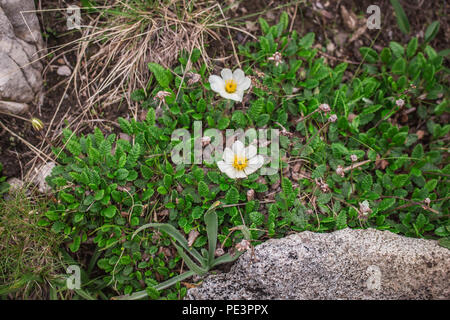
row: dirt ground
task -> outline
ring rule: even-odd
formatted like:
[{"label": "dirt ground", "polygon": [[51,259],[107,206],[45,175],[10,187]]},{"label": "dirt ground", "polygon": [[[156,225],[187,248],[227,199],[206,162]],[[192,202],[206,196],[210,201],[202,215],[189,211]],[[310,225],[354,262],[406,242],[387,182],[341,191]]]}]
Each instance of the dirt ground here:
[{"label": "dirt ground", "polygon": [[[431,44],[438,51],[449,48],[450,29],[449,24],[450,6],[447,1],[429,1],[419,0],[401,1],[411,26],[411,35],[404,35],[398,27],[395,15],[389,0],[377,1],[369,0],[357,1],[343,0],[333,1],[329,0],[309,1],[305,4],[301,1],[273,1],[255,0],[238,2],[240,1],[222,1],[226,4],[235,4],[224,14],[230,18],[229,24],[245,29],[257,37],[259,32],[258,17],[262,16],[270,23],[276,23],[281,12],[286,9],[293,23],[289,27],[302,35],[312,31],[316,33],[316,42],[326,48],[325,57],[331,65],[345,61],[357,66],[362,59],[358,49],[362,46],[371,46],[372,42],[375,49],[380,50],[391,41],[397,41],[405,45],[413,35],[423,39],[426,28],[432,21],[440,20],[440,31]],[[80,112],[83,101],[78,101],[73,87],[65,92],[67,78],[56,73],[57,67],[64,64],[73,66],[76,62],[75,51],[69,51],[75,47],[71,44],[44,59],[45,99],[41,108],[34,108],[29,116],[37,116],[48,126],[54,116],[52,132],[60,131],[65,122],[75,118]],[[58,8],[65,8],[67,4],[57,0],[38,1],[39,17],[47,47],[52,50],[77,39],[80,34],[75,30],[67,32],[65,18],[60,11],[43,11]],[[22,177],[31,167],[32,161],[36,156],[28,147],[4,130],[0,134],[0,161],[4,165],[3,175],[10,177]],[[34,146],[39,147],[43,144],[54,144],[51,138],[55,134],[51,134],[44,140],[44,133],[34,131],[30,124],[18,119],[0,115],[1,120],[12,130]],[[227,31],[223,29],[218,31],[223,41],[210,40],[210,49],[212,57],[229,55],[231,47]],[[114,121],[120,116],[125,116],[128,111],[126,104],[118,104],[105,108],[99,106],[96,117]],[[381,30],[364,30],[365,19],[370,15],[366,13],[367,6],[377,4],[381,10]],[[231,33],[235,43],[244,43],[251,38],[244,33],[232,29]],[[79,1],[68,1],[68,3],[81,6]],[[92,126],[86,125],[81,131],[89,131]],[[342,7],[346,8],[349,14],[344,13]],[[65,97],[59,107],[62,95]],[[448,60],[444,63],[448,66]]]}]

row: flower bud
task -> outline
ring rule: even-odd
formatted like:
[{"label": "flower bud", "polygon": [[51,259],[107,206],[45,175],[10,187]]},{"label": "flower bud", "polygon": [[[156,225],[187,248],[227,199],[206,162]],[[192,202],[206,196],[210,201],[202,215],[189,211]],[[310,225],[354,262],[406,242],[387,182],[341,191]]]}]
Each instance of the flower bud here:
[{"label": "flower bud", "polygon": [[39,131],[43,129],[44,128],[44,124],[43,123],[40,119],[36,118],[32,118],[31,121],[31,123],[33,127],[36,131]]}]

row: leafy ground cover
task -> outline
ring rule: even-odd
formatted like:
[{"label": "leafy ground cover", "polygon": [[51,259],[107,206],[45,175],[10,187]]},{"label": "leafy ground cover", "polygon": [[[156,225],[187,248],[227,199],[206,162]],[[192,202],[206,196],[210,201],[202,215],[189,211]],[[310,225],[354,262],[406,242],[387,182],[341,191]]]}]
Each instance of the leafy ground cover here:
[{"label": "leafy ground cover", "polygon": [[[193,248],[205,248],[208,242],[204,214],[217,201],[218,244],[226,253],[235,254],[235,246],[244,239],[243,225],[247,228],[253,245],[271,237],[281,237],[293,231],[327,232],[347,227],[370,227],[415,237],[444,238],[450,235],[448,211],[448,182],[449,168],[444,151],[450,126],[438,120],[448,106],[448,89],[443,80],[447,75],[442,55],[426,44],[435,33],[433,24],[427,30],[428,39],[421,43],[414,37],[405,45],[393,41],[379,52],[369,47],[359,48],[365,61],[346,78],[347,62],[330,68],[314,48],[314,32],[299,36],[295,31],[288,32],[288,16],[282,15],[279,24],[272,26],[260,18],[263,35],[258,40],[237,48],[243,72],[252,76],[252,91],[246,93],[243,103],[235,103],[216,96],[207,80],[211,72],[200,59],[200,50],[181,53],[179,66],[170,71],[155,63],[148,64],[152,74],[147,86],[131,95],[147,111],[144,120],[118,118],[122,134],[104,134],[97,128],[92,134],[77,136],[68,129],[63,130],[65,149],[54,148],[59,163],[48,182],[57,190],[55,201],[39,224],[65,236],[71,251],[76,252],[87,242],[94,243],[101,253],[96,265],[105,272],[104,281],[118,294],[129,294],[145,289],[151,297],[182,298],[187,289],[179,285],[160,291],[154,289],[159,283],[179,275],[186,266],[167,233],[150,228],[136,234],[136,229],[147,223],[164,222],[180,230]],[[281,129],[280,172],[265,177],[255,173],[242,180],[230,179],[214,165],[173,165],[169,154],[177,142],[171,141],[171,133],[178,128],[193,129],[193,121],[203,120],[205,128],[240,129],[269,127]],[[413,113],[417,122],[426,121],[427,132],[418,132],[409,118]],[[188,60],[193,66],[190,71],[202,78],[193,83],[185,76]],[[162,100],[153,99],[162,90],[170,94]],[[278,65],[270,58],[277,52],[282,54]]]}]

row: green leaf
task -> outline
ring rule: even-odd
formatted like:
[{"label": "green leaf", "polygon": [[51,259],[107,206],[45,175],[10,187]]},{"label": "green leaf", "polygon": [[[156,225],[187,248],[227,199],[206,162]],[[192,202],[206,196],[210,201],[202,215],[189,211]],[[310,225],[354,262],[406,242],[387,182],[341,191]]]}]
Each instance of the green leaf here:
[{"label": "green leaf", "polygon": [[371,48],[367,47],[360,47],[359,50],[364,60],[368,62],[369,63],[375,63],[377,62],[379,58],[377,52]]},{"label": "green leaf", "polygon": [[217,242],[218,226],[218,219],[215,210],[217,206],[221,202],[215,202],[208,210],[205,214],[204,219],[206,226],[208,241],[208,267],[212,267],[214,260]]},{"label": "green leaf", "polygon": [[325,204],[329,202],[330,201],[332,197],[332,193],[328,192],[330,193],[320,193],[320,194],[317,198],[317,203],[320,204]]},{"label": "green leaf", "polygon": [[424,155],[424,151],[423,146],[422,144],[417,144],[413,150],[411,156],[413,158],[422,159]]},{"label": "green leaf", "polygon": [[157,192],[161,194],[162,195],[164,195],[168,193],[167,189],[163,186],[159,186],[157,189]]},{"label": "green leaf", "polygon": [[366,175],[365,174],[361,181],[361,186],[363,191],[365,192],[370,190],[372,186],[373,182],[372,176],[369,174]]},{"label": "green leaf", "polygon": [[218,122],[217,127],[220,130],[224,130],[229,126],[230,120],[229,118],[225,117],[221,117]]},{"label": "green leaf", "polygon": [[264,219],[265,219],[264,215],[259,212],[255,211],[253,213],[252,211],[249,215],[251,222],[258,226],[262,225],[264,223]]},{"label": "green leaf", "polygon": [[403,8],[398,0],[390,0],[396,14],[397,22],[400,30],[405,34],[409,34],[410,32],[410,25],[407,17],[403,9]]},{"label": "green leaf", "polygon": [[314,179],[323,177],[324,174],[326,170],[326,164],[322,164],[322,165],[317,166],[314,170],[311,175],[311,178]]},{"label": "green leaf", "polygon": [[67,203],[73,203],[75,201],[75,197],[71,194],[69,194],[63,191],[62,190],[59,194],[60,198],[63,200]]},{"label": "green leaf", "polygon": [[378,211],[381,212],[386,210],[391,207],[395,204],[396,200],[395,198],[384,198],[380,203],[378,207]]},{"label": "green leaf", "polygon": [[251,105],[248,111],[248,114],[253,121],[256,121],[259,115],[263,112],[265,104],[265,100],[264,98],[260,98],[260,99],[251,102]]},{"label": "green leaf", "polygon": [[143,178],[148,179],[149,179],[153,176],[153,172],[152,171],[149,167],[145,165],[141,165],[140,169],[141,171],[141,175],[142,173]]},{"label": "green leaf", "polygon": [[429,42],[434,39],[438,32],[439,31],[440,23],[439,21],[434,21],[428,26],[425,32],[425,42]]},{"label": "green leaf", "polygon": [[425,185],[425,188],[430,192],[434,191],[437,185],[438,181],[437,179],[433,179],[429,180]]},{"label": "green leaf", "polygon": [[209,188],[207,184],[203,181],[200,181],[198,185],[198,192],[200,196],[207,198],[209,195]]},{"label": "green leaf", "polygon": [[313,45],[315,37],[315,34],[312,32],[311,32],[307,34],[302,38],[301,38],[299,42],[299,46],[303,47],[304,49],[308,49]]},{"label": "green leaf", "polygon": [[406,62],[404,58],[400,57],[396,59],[396,60],[392,66],[392,73],[399,75],[404,74],[406,71]]},{"label": "green leaf", "polygon": [[289,24],[289,17],[286,11],[283,11],[280,16],[280,23],[282,24],[283,30],[284,31],[286,30]]},{"label": "green leaf", "polygon": [[225,199],[225,201],[229,204],[237,204],[239,201],[239,194],[238,190],[234,187],[231,187],[226,194]]},{"label": "green leaf", "polygon": [[427,219],[421,212],[416,219],[416,220],[415,224],[418,229],[422,229],[425,225],[427,221]]},{"label": "green leaf", "polygon": [[124,168],[121,168],[117,170],[115,174],[117,179],[120,180],[125,180],[128,176],[129,172],[128,170]]},{"label": "green leaf", "polygon": [[336,158],[340,158],[341,157],[349,154],[349,152],[347,148],[341,143],[332,143],[331,147],[332,149],[333,156]]},{"label": "green leaf", "polygon": [[261,29],[261,31],[264,33],[262,34],[267,34],[269,31],[270,27],[267,22],[264,18],[260,17],[259,19],[258,17],[258,21],[260,25]]},{"label": "green leaf", "polygon": [[121,130],[125,133],[129,135],[132,135],[133,133],[133,128],[130,122],[127,120],[121,117],[120,116],[117,120],[120,126]]},{"label": "green leaf", "polygon": [[414,56],[416,52],[418,45],[418,41],[417,37],[413,37],[409,42],[406,51],[407,57],[410,58]]},{"label": "green leaf", "polygon": [[196,206],[192,211],[191,215],[193,219],[198,219],[202,217],[203,216],[203,212],[204,212],[202,208],[200,206]]},{"label": "green leaf", "polygon": [[400,175],[395,175],[393,179],[392,178],[392,183],[393,183],[395,187],[400,188],[404,186],[408,181],[409,180],[409,176],[406,174],[398,174]]},{"label": "green leaf", "polygon": [[94,198],[97,201],[101,200],[104,196],[104,192],[105,194],[104,190],[100,190],[96,192]]},{"label": "green leaf", "polygon": [[239,127],[244,127],[246,124],[246,119],[244,113],[240,110],[236,111],[235,111],[232,116],[232,121]]},{"label": "green leaf", "polygon": [[336,220],[336,228],[339,230],[347,227],[347,215],[345,211],[343,210],[342,209],[338,216]]},{"label": "green leaf", "polygon": [[450,237],[445,237],[447,238],[442,238],[438,240],[439,245],[448,249],[450,249]]},{"label": "green leaf", "polygon": [[81,242],[81,240],[80,236],[75,236],[74,240],[73,241],[69,246],[69,249],[73,252],[77,252],[79,250]]},{"label": "green leaf", "polygon": [[389,64],[390,61],[392,56],[391,51],[389,48],[385,47],[381,52],[380,57],[382,62],[386,64]]},{"label": "green leaf", "polygon": [[281,186],[284,194],[288,197],[293,193],[293,189],[292,184],[290,180],[284,177],[283,177],[281,182]]},{"label": "green leaf", "polygon": [[394,56],[395,57],[399,57],[403,56],[405,51],[403,46],[397,42],[391,41],[389,44],[390,49],[391,49]]},{"label": "green leaf", "polygon": [[164,88],[168,88],[171,80],[171,73],[159,64],[150,62],[149,64],[148,62],[148,66],[150,70],[154,75],[156,79],[160,86]]},{"label": "green leaf", "polygon": [[114,206],[110,206],[107,208],[102,210],[102,215],[108,218],[113,218],[115,215],[117,211],[117,207],[113,205]]},{"label": "green leaf", "polygon": [[133,91],[130,96],[130,98],[134,101],[138,102],[140,101],[144,101],[146,99],[145,90],[143,89],[139,89],[134,91]]}]

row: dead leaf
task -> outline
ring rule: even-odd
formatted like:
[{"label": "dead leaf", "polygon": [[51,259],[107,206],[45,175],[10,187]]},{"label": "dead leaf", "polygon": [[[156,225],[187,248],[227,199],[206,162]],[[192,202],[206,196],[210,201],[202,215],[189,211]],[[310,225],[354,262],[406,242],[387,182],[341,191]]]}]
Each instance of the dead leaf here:
[{"label": "dead leaf", "polygon": [[186,282],[181,282],[182,286],[183,285],[188,289],[196,288],[199,284],[188,283]]},{"label": "dead leaf", "polygon": [[196,239],[200,234],[197,230],[194,229],[190,231],[188,237],[188,246],[191,247],[195,241]]},{"label": "dead leaf", "polygon": [[256,24],[256,22],[248,21],[246,21],[245,25],[247,30],[250,32],[254,32],[259,30],[259,28]]},{"label": "dead leaf", "polygon": [[365,23],[363,23],[361,27],[360,26],[352,36],[349,41],[349,43],[350,43],[358,39],[361,35],[365,33],[367,29],[367,24]]},{"label": "dead leaf", "polygon": [[425,135],[425,131],[421,130],[419,130],[416,132],[416,136],[417,135],[419,140],[423,139],[424,135]]},{"label": "dead leaf", "polygon": [[357,25],[357,19],[356,15],[352,12],[349,12],[344,5],[341,5],[340,10],[341,8],[341,16],[343,20],[345,26],[352,31],[356,29]]},{"label": "dead leaf", "polygon": [[357,117],[357,115],[352,113],[349,113],[348,117],[348,121],[351,122]]},{"label": "dead leaf", "polygon": [[375,164],[376,169],[380,169],[384,170],[389,164],[390,163],[386,160],[385,159],[381,159],[380,155],[377,154]]}]

